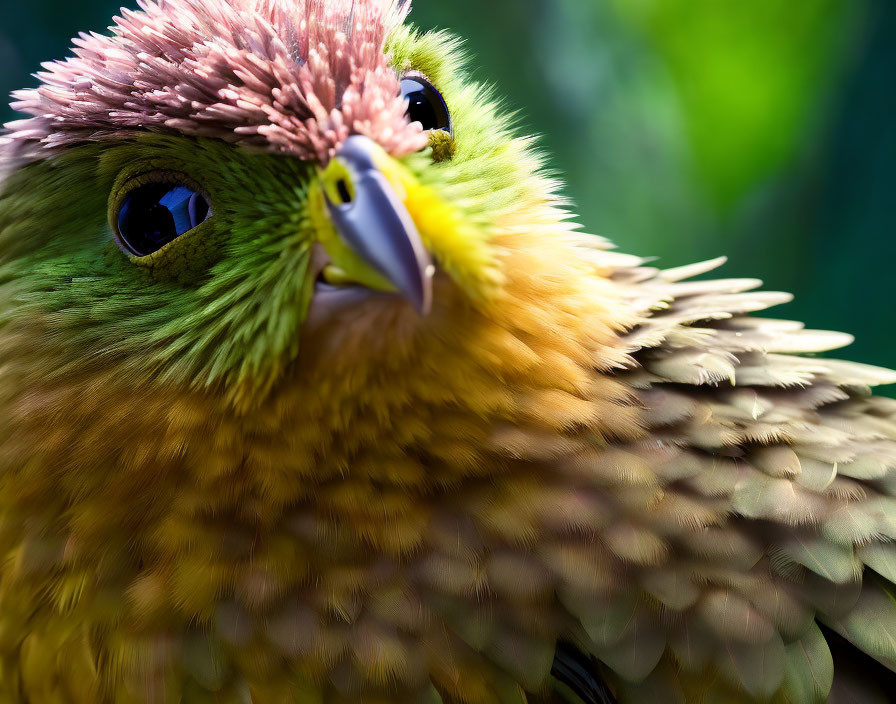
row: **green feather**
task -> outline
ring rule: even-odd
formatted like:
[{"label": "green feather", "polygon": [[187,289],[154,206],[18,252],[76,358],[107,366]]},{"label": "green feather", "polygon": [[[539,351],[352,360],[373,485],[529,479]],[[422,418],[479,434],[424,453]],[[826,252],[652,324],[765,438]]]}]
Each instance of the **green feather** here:
[{"label": "green feather", "polygon": [[785,646],[786,667],[782,693],[786,702],[794,704],[807,704],[826,701],[833,681],[834,665],[826,640],[817,625],[813,624],[809,631],[798,640]]}]

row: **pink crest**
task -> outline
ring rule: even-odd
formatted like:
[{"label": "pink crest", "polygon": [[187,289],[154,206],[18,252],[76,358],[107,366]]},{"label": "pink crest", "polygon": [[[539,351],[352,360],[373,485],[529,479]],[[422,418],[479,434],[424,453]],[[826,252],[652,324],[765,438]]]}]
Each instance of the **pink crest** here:
[{"label": "pink crest", "polygon": [[15,92],[13,108],[32,116],[6,125],[8,132],[1,141],[15,153],[33,158],[71,144],[121,135],[137,130],[175,131],[187,135],[212,137],[325,163],[349,134],[368,135],[395,156],[415,151],[427,144],[419,125],[407,122],[398,78],[383,50],[389,31],[404,20],[410,3],[392,0],[140,0],[141,11],[122,10],[109,35],[83,34],[74,40],[74,57],[44,65],[38,88]]}]

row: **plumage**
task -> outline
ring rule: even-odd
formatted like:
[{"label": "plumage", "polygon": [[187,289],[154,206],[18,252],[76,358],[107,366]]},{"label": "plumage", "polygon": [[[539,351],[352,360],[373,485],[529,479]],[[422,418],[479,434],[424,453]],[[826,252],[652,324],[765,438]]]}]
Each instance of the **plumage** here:
[{"label": "plumage", "polygon": [[[874,701],[868,678],[896,670],[896,402],[871,394],[875,386],[896,382],[896,373],[819,356],[849,344],[851,337],[760,316],[790,296],[763,291],[754,279],[705,279],[724,259],[664,271],[579,231],[530,140],[516,135],[489,92],[465,74],[456,40],[443,33],[421,34],[403,22],[410,6],[388,0],[149,0],[118,18],[110,36],[81,35],[70,60],[46,65],[38,88],[17,93],[15,105],[28,116],[9,125],[0,143],[0,566],[0,699],[11,702],[414,702],[461,704],[573,701],[773,702]],[[148,184],[156,190],[174,184],[206,203],[209,217],[146,254],[129,250],[118,213]],[[443,95],[452,129],[430,129],[406,116],[405,75]],[[355,228],[333,213],[367,202],[392,228]],[[406,273],[431,289],[431,311],[403,300]],[[151,237],[165,230],[161,200],[144,214]],[[371,263],[417,247],[396,269]],[[363,253],[375,234],[382,250]]]}]

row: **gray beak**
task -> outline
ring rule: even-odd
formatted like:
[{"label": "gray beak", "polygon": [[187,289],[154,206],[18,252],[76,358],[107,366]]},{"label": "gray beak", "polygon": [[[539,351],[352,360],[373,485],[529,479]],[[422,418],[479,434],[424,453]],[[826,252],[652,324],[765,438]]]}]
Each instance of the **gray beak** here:
[{"label": "gray beak", "polygon": [[430,255],[424,246],[412,218],[387,179],[374,163],[375,143],[367,137],[356,135],[347,139],[336,156],[348,166],[353,176],[354,197],[341,203],[333,203],[327,196],[327,205],[331,221],[346,244],[387,279],[424,315],[430,311],[432,296],[432,280],[434,269]]}]

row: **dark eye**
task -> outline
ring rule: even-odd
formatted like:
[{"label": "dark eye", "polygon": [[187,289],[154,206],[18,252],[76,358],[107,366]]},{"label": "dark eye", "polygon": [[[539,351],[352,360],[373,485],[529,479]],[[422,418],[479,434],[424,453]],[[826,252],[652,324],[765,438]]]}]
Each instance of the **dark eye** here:
[{"label": "dark eye", "polygon": [[401,81],[401,89],[403,97],[408,101],[407,115],[411,122],[418,122],[422,124],[424,130],[442,130],[451,132],[451,116],[446,103],[440,92],[426,79],[422,75],[412,74],[404,77]]},{"label": "dark eye", "polygon": [[145,184],[135,188],[125,196],[117,215],[117,227],[119,236],[126,249],[138,256],[144,256],[156,251],[173,240],[204,222],[211,214],[210,205],[203,195],[184,185],[158,182]]}]

